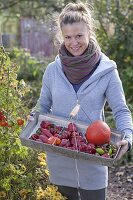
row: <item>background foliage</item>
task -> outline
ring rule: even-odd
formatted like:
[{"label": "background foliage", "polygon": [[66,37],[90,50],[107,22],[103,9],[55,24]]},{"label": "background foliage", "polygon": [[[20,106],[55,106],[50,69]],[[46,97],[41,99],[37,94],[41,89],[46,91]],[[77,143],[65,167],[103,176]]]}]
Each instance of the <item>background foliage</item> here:
[{"label": "background foliage", "polygon": [[[56,196],[60,200],[64,199],[58,191],[56,187],[50,186],[48,180],[48,173],[46,163],[46,159],[45,154],[33,150],[22,146],[19,137],[19,135],[22,129],[26,124],[26,116],[29,110],[26,106],[23,98],[29,90],[29,88],[23,80],[17,80],[17,75],[19,67],[11,62],[9,56],[1,46],[0,48],[0,110],[0,165],[0,199],[10,200],[27,199],[37,200],[44,199],[44,195],[46,200],[49,199],[53,200]],[[18,119],[23,121],[24,123],[18,124]]]},{"label": "background foliage", "polygon": [[46,57],[40,60],[36,58],[31,56],[29,52],[23,49],[14,48],[9,54],[11,60],[19,66],[20,66],[18,73],[17,79],[19,80],[24,79],[27,84],[30,88],[30,91],[24,96],[25,104],[30,108],[34,107],[39,96],[42,81],[42,77],[46,67],[51,60],[53,58]]}]

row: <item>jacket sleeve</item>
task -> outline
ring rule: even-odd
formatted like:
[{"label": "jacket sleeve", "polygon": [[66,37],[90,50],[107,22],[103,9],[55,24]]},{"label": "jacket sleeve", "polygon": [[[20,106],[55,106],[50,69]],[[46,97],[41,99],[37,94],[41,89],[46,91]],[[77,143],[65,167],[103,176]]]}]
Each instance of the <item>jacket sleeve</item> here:
[{"label": "jacket sleeve", "polygon": [[32,112],[48,113],[51,111],[52,99],[52,97],[50,87],[49,69],[49,66],[48,66],[45,71],[42,79],[42,85],[39,98],[36,105],[32,110]]},{"label": "jacket sleeve", "polygon": [[106,95],[107,101],[109,105],[112,110],[114,119],[115,119],[116,126],[117,130],[118,130],[126,134],[125,139],[129,142],[130,146],[129,144],[130,148],[132,145],[133,125],[132,122],[132,118],[131,113],[126,103],[125,96],[123,89],[122,83],[119,76],[117,69],[114,69],[112,72],[110,80],[106,91]]}]

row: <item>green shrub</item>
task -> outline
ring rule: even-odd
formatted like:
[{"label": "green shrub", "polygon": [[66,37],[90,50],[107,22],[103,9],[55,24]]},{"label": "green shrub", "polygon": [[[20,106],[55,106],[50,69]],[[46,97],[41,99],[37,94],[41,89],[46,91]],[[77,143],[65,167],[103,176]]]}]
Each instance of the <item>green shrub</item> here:
[{"label": "green shrub", "polygon": [[20,49],[14,48],[9,54],[10,57],[13,62],[20,66],[18,73],[18,80],[24,79],[25,82],[29,85],[30,89],[30,91],[26,94],[25,98],[25,102],[28,107],[30,108],[34,107],[39,96],[40,91],[42,83],[42,77],[46,67],[47,66],[49,62],[51,62],[53,58],[51,56],[50,58],[46,57],[41,58],[41,60],[31,56],[29,52],[23,49]]}]

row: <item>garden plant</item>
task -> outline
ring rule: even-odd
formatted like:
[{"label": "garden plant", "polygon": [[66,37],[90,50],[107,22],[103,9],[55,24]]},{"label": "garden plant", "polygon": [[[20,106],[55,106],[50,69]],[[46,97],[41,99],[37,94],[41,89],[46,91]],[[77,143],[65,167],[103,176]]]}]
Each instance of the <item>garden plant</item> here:
[{"label": "garden plant", "polygon": [[16,64],[12,63],[8,55],[5,51],[3,47],[0,47],[0,150],[1,148],[0,155],[0,199],[7,200],[30,199],[34,200],[39,200],[43,199],[48,200],[54,200],[56,199],[61,200],[66,199],[58,192],[58,188],[54,186],[49,184],[48,179],[48,170],[47,170],[45,153],[36,151],[22,146],[19,137],[22,128],[26,125],[27,121],[26,117],[29,112],[29,108],[25,106],[24,97],[29,90],[29,88],[23,80],[17,80],[17,75],[19,68]]}]

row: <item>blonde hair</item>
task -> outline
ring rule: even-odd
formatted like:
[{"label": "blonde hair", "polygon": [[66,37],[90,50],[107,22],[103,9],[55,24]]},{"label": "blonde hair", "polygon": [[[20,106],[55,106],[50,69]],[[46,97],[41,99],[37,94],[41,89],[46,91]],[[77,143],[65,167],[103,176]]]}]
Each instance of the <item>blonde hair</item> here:
[{"label": "blonde hair", "polygon": [[62,36],[61,32],[63,25],[76,23],[79,22],[83,22],[87,25],[90,38],[90,40],[92,40],[98,45],[95,34],[95,31],[94,20],[92,16],[92,11],[87,4],[85,4],[81,2],[77,3],[68,3],[64,8],[58,17],[57,22],[57,33],[55,39],[55,40],[58,44],[58,45],[62,43]]}]

